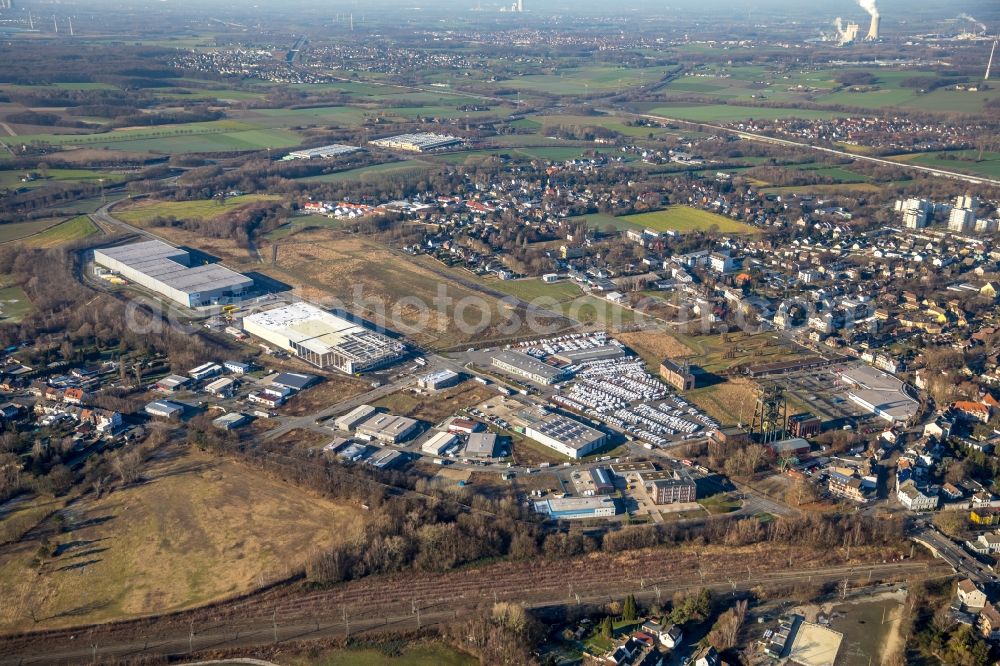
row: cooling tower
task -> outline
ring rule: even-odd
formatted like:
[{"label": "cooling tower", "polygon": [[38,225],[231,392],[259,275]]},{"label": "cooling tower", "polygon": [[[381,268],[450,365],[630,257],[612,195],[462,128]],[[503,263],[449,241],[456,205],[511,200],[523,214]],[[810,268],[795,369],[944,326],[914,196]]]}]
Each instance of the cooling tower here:
[{"label": "cooling tower", "polygon": [[879,35],[880,15],[872,15],[869,30],[865,38],[866,41],[875,41],[879,39]]}]

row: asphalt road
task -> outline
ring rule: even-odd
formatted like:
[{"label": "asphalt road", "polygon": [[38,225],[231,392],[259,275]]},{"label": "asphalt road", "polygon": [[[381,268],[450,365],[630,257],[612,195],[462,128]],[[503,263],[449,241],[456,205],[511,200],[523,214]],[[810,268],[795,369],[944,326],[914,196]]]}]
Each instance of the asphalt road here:
[{"label": "asphalt road", "polygon": [[[399,597],[387,603],[344,605],[332,604],[324,608],[315,608],[306,594],[300,597],[305,609],[296,609],[295,600],[283,600],[279,613],[243,617],[237,603],[233,615],[223,606],[209,619],[187,620],[183,614],[137,622],[68,631],[45,632],[19,637],[0,638],[0,665],[57,664],[78,664],[92,661],[144,655],[183,655],[210,649],[250,648],[282,642],[337,637],[368,631],[405,630],[449,622],[493,603],[495,599],[521,602],[529,608],[542,609],[569,604],[599,603],[631,593],[644,602],[669,597],[676,591],[707,587],[720,594],[743,591],[759,585],[786,585],[806,581],[815,584],[848,580],[860,585],[876,580],[897,577],[945,575],[940,565],[923,561],[789,568],[776,564],[774,569],[744,576],[741,572],[711,572],[701,581],[688,575],[668,579],[622,580],[616,584],[588,589],[584,581],[575,589],[572,580],[567,588],[563,580],[543,590],[522,585],[517,589],[491,589],[487,579],[475,591],[434,588],[432,597],[411,597],[401,588]],[[579,577],[585,580],[588,572],[580,570]]]},{"label": "asphalt road", "polygon": [[954,569],[957,574],[981,583],[991,582],[995,576],[989,568],[949,538],[927,523],[920,521],[910,538],[930,551]]}]

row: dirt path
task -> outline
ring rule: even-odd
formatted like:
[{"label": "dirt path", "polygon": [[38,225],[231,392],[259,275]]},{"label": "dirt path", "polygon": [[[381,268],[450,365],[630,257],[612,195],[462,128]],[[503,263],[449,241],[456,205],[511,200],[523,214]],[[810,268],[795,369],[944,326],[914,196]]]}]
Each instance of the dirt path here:
[{"label": "dirt path", "polygon": [[0,121],[0,127],[10,136],[14,137],[18,136],[11,126],[7,122]]}]

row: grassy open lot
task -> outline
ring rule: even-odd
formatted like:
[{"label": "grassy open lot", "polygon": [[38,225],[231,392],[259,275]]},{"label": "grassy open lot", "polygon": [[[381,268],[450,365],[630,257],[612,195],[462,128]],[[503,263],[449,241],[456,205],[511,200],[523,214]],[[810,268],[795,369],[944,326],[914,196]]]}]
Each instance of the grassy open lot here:
[{"label": "grassy open lot", "polygon": [[252,194],[229,198],[221,203],[218,199],[185,201],[165,201],[147,200],[136,202],[125,208],[115,208],[114,217],[137,226],[144,226],[155,218],[172,216],[181,219],[211,219],[253,203],[261,201],[275,201],[281,198],[277,196]]},{"label": "grassy open lot", "polygon": [[613,116],[588,116],[555,114],[553,115],[540,115],[530,116],[527,120],[534,121],[538,126],[559,126],[602,127],[614,131],[626,136],[635,137],[646,137],[651,134],[656,135],[672,132],[664,128],[636,126],[628,126],[618,118]]},{"label": "grassy open lot", "polygon": [[326,650],[316,654],[304,651],[300,654],[283,655],[285,662],[293,666],[472,666],[480,664],[478,660],[449,646],[438,643],[423,643],[415,645],[407,645],[397,654],[389,654],[375,649],[351,648]]},{"label": "grassy open lot", "polygon": [[754,233],[759,231],[754,227],[721,215],[683,205],[669,207],[664,210],[625,216],[620,219],[636,228],[648,228],[662,232],[671,230],[683,233],[694,231],[706,231],[713,227],[722,233]]},{"label": "grassy open lot", "polygon": [[[171,450],[147,468],[146,481],[97,499],[86,498],[60,513],[65,530],[50,537],[53,548],[36,567],[31,563],[41,546],[37,539],[26,539],[0,553],[0,596],[12,602],[0,605],[0,627],[6,630],[64,626],[172,611],[247,591],[263,580],[281,577],[303,562],[309,551],[359,535],[362,521],[360,509],[335,503],[258,474],[238,464],[205,455]],[[41,622],[33,625],[26,610],[34,608]]]},{"label": "grassy open lot", "polygon": [[693,354],[691,348],[686,345],[673,335],[664,331],[651,330],[635,332],[624,332],[616,334],[616,338],[625,344],[643,359],[654,374],[658,374],[660,363],[665,359],[678,359]]},{"label": "grassy open lot", "polygon": [[414,159],[378,164],[321,175],[305,177],[297,180],[301,182],[331,182],[364,181],[377,175],[381,176],[390,175],[404,175],[415,174],[428,171],[434,167],[424,160]]},{"label": "grassy open lot", "polygon": [[23,240],[24,244],[30,247],[44,249],[65,245],[85,238],[98,232],[98,228],[87,215],[80,215],[60,223]]},{"label": "grassy open lot", "polygon": [[281,226],[265,235],[268,240],[280,240],[301,231],[312,229],[338,229],[343,226],[343,222],[337,219],[328,217],[321,215],[301,215],[294,218],[286,224]]},{"label": "grassy open lot", "polygon": [[870,193],[875,193],[880,192],[882,188],[877,185],[870,183],[843,183],[839,184],[825,184],[792,186],[770,187],[765,187],[761,190],[766,194],[823,194]]},{"label": "grassy open lot", "polygon": [[955,151],[928,153],[917,153],[897,156],[889,159],[929,167],[964,172],[974,175],[1000,179],[1000,152],[990,152],[984,151],[980,160],[978,150],[961,150]]},{"label": "grassy open lot", "polygon": [[42,232],[61,223],[64,218],[44,218],[25,222],[0,224],[0,243],[3,243],[20,239]]},{"label": "grassy open lot", "polygon": [[554,283],[546,283],[536,277],[516,280],[493,280],[483,281],[491,288],[509,294],[521,300],[528,302],[544,298],[559,302],[564,302],[582,295],[582,290],[574,283],[568,280],[561,280]]},{"label": "grassy open lot", "polygon": [[611,330],[617,330],[624,326],[630,326],[643,319],[643,315],[632,310],[610,302],[605,299],[589,295],[585,295],[558,304],[558,311],[570,318],[581,323],[597,323]]},{"label": "grassy open lot", "polygon": [[20,286],[13,284],[9,284],[9,280],[6,280],[7,285],[0,288],[0,324],[7,323],[19,323],[32,309],[32,305],[26,294]]},{"label": "grassy open lot", "polygon": [[374,406],[386,408],[391,413],[418,419],[432,424],[436,424],[463,409],[474,406],[495,395],[493,390],[477,382],[468,380],[453,387],[423,394],[417,394],[410,390],[404,390],[386,396],[375,402]]},{"label": "grassy open lot", "polygon": [[[277,279],[301,289],[303,297],[319,302],[339,302],[383,323],[389,328],[407,334],[416,342],[442,349],[474,341],[480,342],[516,336],[528,326],[522,313],[512,312],[496,299],[458,282],[448,268],[428,256],[412,257],[370,240],[327,230],[303,231],[278,244],[277,264],[260,268]],[[265,247],[261,251],[268,257],[269,248]],[[512,321],[519,324],[510,331]]]}]

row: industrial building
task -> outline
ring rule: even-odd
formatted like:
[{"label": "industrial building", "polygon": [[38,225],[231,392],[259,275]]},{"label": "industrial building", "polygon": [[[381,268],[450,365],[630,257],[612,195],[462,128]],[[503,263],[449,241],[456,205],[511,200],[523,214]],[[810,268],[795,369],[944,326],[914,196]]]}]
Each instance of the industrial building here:
[{"label": "industrial building", "polygon": [[357,426],[355,432],[359,435],[366,436],[385,443],[397,443],[405,439],[415,431],[418,425],[417,421],[411,418],[384,413],[379,413],[372,416]]},{"label": "industrial building", "polygon": [[908,394],[906,384],[890,374],[864,364],[857,364],[841,373],[841,379],[851,387],[848,393],[848,398],[867,411],[893,424],[906,424],[918,412],[919,402]]},{"label": "industrial building", "polygon": [[695,388],[697,383],[695,375],[687,365],[680,365],[669,359],[665,359],[661,362],[660,371],[660,377],[667,383],[680,391],[691,390]]},{"label": "industrial building", "polygon": [[95,264],[114,272],[136,284],[162,295],[179,304],[190,308],[228,303],[239,300],[252,290],[254,284],[252,279],[218,264],[191,265],[192,258],[189,252],[156,240],[152,240],[131,244],[94,250]]},{"label": "industrial building", "polygon": [[250,422],[250,417],[240,412],[231,412],[212,420],[212,426],[224,430],[234,430]]},{"label": "industrial building", "polygon": [[535,383],[543,385],[551,385],[565,378],[566,372],[522,352],[511,350],[506,350],[494,355],[491,360],[493,366],[509,374],[527,379]]},{"label": "industrial building", "polygon": [[283,160],[310,159],[315,159],[330,158],[352,153],[361,150],[360,147],[342,144],[333,144],[325,146],[299,150],[291,152],[281,159]]},{"label": "industrial building", "polygon": [[422,388],[430,390],[438,390],[452,386],[458,383],[460,379],[459,374],[447,369],[444,369],[439,371],[433,372],[419,378],[418,385]]},{"label": "industrial building", "polygon": [[531,423],[525,427],[525,435],[546,446],[558,452],[571,458],[582,458],[604,445],[608,437],[603,433],[573,419],[554,413],[550,413]]},{"label": "industrial building", "polygon": [[496,455],[497,435],[493,433],[470,433],[467,442],[465,449],[465,456],[472,458],[491,458]]},{"label": "industrial building", "polygon": [[463,140],[458,137],[429,133],[409,133],[370,141],[372,145],[392,150],[398,150],[412,152],[426,152],[462,144]]},{"label": "industrial building", "polygon": [[617,513],[617,506],[612,498],[604,496],[597,496],[593,497],[555,498],[534,502],[535,512],[546,514],[552,519],[580,519],[606,517],[614,517]]},{"label": "industrial building", "polygon": [[787,429],[790,435],[797,438],[805,438],[812,437],[819,434],[822,427],[822,423],[819,418],[810,413],[806,412],[789,416],[787,420]]},{"label": "industrial building", "polygon": [[688,472],[682,468],[671,472],[640,472],[639,477],[649,496],[656,505],[679,503],[688,503],[696,501],[697,495],[696,484]]},{"label": "industrial building", "polygon": [[166,418],[178,417],[183,414],[185,410],[185,406],[181,404],[166,400],[152,401],[146,405],[144,410],[148,415],[157,417]]},{"label": "industrial building", "polygon": [[349,432],[354,430],[355,427],[369,418],[377,412],[376,408],[370,405],[360,405],[346,414],[339,417],[334,420],[334,424],[337,429]]},{"label": "industrial building", "polygon": [[246,332],[288,351],[320,368],[334,368],[350,374],[372,370],[388,365],[400,357],[405,351],[404,344],[307,303],[299,302],[248,316],[243,319],[243,327]]},{"label": "industrial building", "polygon": [[437,432],[432,437],[422,444],[421,449],[424,453],[436,456],[442,455],[446,451],[458,442],[458,437],[452,433],[446,432]]}]

